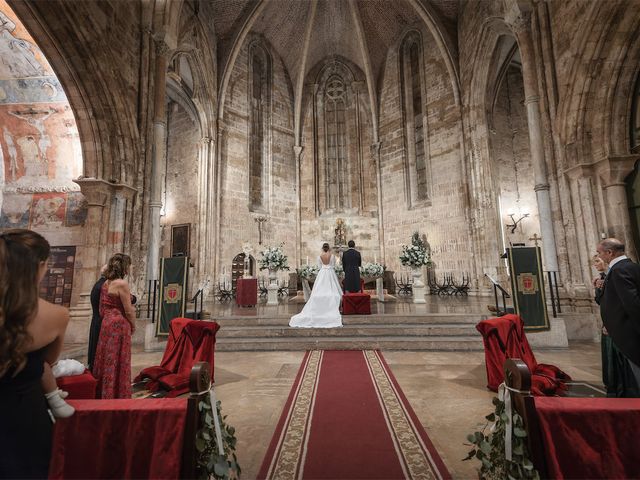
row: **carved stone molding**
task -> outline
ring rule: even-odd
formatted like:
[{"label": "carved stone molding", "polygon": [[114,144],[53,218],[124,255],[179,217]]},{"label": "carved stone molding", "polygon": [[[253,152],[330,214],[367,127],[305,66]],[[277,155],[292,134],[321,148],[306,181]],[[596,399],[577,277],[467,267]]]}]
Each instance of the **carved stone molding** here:
[{"label": "carved stone molding", "polygon": [[632,155],[611,155],[595,163],[594,168],[595,173],[602,179],[604,189],[605,188],[618,185],[625,185],[625,178],[633,171],[635,164],[640,158],[640,154],[636,154]]},{"label": "carved stone molding", "polygon": [[113,184],[101,179],[82,177],[74,180],[74,182],[79,185],[82,193],[86,200],[87,200],[88,206],[97,206],[104,207],[110,199],[112,192]]}]

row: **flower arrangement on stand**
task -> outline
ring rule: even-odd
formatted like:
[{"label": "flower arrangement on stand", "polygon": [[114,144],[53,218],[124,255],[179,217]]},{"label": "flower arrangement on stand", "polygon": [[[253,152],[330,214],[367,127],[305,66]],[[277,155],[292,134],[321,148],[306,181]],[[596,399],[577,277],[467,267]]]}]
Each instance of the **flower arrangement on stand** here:
[{"label": "flower arrangement on stand", "polygon": [[289,270],[288,262],[288,258],[284,252],[283,248],[285,243],[283,243],[275,247],[268,247],[261,252],[262,257],[259,261],[260,265],[260,270],[268,269],[270,271]]},{"label": "flower arrangement on stand", "polygon": [[259,261],[260,265],[260,270],[268,269],[269,273],[269,284],[267,288],[268,292],[267,301],[267,305],[278,305],[278,298],[277,294],[278,290],[277,279],[277,272],[280,270],[289,270],[288,259],[283,249],[285,243],[283,243],[275,247],[268,247],[261,252],[262,257]]},{"label": "flower arrangement on stand", "polygon": [[425,296],[425,285],[422,279],[422,267],[431,265],[430,252],[429,248],[421,238],[418,232],[414,232],[412,236],[411,245],[403,245],[401,254],[399,258],[403,266],[411,267],[414,281],[412,286],[413,292],[413,303],[425,303],[424,294]]},{"label": "flower arrangement on stand", "polygon": [[386,268],[384,265],[377,263],[366,263],[360,267],[360,273],[362,277],[370,278],[375,279],[383,276]]},{"label": "flower arrangement on stand", "polygon": [[319,267],[316,265],[304,265],[296,270],[299,277],[305,280],[310,281],[314,280],[319,272]]},{"label": "flower arrangement on stand", "polygon": [[337,264],[334,266],[334,270],[339,279],[343,279],[345,275],[343,266],[341,265],[343,264]]}]

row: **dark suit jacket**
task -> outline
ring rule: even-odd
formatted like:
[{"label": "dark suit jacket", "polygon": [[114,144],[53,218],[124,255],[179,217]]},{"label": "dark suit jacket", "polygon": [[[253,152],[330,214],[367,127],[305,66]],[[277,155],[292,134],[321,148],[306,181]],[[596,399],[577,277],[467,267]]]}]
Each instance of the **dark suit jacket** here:
[{"label": "dark suit jacket", "polygon": [[99,312],[100,298],[102,287],[106,280],[105,277],[101,277],[94,285],[91,291],[90,298],[92,309],[92,318],[90,327],[88,347],[88,354],[87,363],[90,369],[92,368],[98,343],[102,320]]},{"label": "dark suit jacket", "polygon": [[604,325],[617,348],[632,362],[640,366],[640,267],[627,258],[613,265],[606,278],[604,288],[600,299],[600,309]]},{"label": "dark suit jacket", "polygon": [[350,292],[360,292],[360,275],[359,268],[361,265],[361,256],[359,252],[354,249],[349,249],[343,253],[342,259],[342,263],[345,275],[343,286],[345,291]]}]

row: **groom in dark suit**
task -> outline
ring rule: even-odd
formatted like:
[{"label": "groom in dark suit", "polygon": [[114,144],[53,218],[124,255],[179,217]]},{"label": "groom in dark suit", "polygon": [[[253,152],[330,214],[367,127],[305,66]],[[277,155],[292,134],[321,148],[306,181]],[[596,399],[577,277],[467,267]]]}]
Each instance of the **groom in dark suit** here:
[{"label": "groom in dark suit", "polygon": [[640,333],[640,266],[636,264],[626,257],[624,244],[615,238],[608,238],[600,242],[597,248],[598,255],[604,262],[610,265],[603,284],[602,291],[599,301],[603,323],[615,347],[621,354],[621,377],[624,383],[617,395],[625,397],[635,397],[640,396]]},{"label": "groom in dark suit", "polygon": [[342,263],[345,275],[343,286],[344,291],[347,292],[357,293],[361,291],[360,280],[360,273],[359,268],[361,265],[361,255],[355,248],[355,243],[353,240],[349,240],[348,245],[348,250],[343,253],[342,259]]}]

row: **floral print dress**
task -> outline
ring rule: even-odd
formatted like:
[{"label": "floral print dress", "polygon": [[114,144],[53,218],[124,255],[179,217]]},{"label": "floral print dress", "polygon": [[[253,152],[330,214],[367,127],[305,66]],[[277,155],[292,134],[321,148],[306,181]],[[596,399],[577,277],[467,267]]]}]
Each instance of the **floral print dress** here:
[{"label": "floral print dress", "polygon": [[110,399],[131,398],[131,326],[125,315],[124,308],[119,296],[108,293],[108,281],[102,287],[100,298],[100,314],[102,318],[102,324],[92,372],[94,376],[98,381],[97,388],[97,398]]}]

